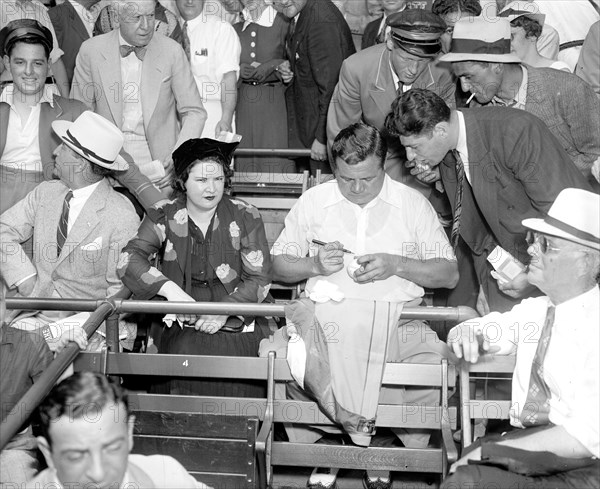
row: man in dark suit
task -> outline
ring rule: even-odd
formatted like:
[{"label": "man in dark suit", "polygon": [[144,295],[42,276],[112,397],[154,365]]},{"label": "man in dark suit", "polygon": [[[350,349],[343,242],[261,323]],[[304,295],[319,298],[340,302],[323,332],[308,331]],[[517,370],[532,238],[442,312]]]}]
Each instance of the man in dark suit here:
[{"label": "man in dark suit", "polygon": [[53,26],[56,33],[59,46],[64,52],[62,59],[66,69],[69,87],[72,81],[75,67],[76,58],[82,43],[92,36],[94,24],[95,16],[91,9],[100,0],[66,0],[65,2],[55,6],[48,11]]},{"label": "man in dark suit", "polygon": [[[497,18],[492,22],[481,17],[458,20],[455,26],[450,52],[441,57],[441,61],[450,62],[456,76],[460,78],[463,90],[470,91],[475,99],[470,106],[497,105],[509,106],[527,111],[539,117],[548,127],[586,178],[590,178],[592,164],[600,155],[600,101],[590,86],[573,74],[550,68],[533,68],[520,64],[520,59],[510,52],[511,27],[507,19]],[[485,46],[498,46],[493,53],[484,50]]]},{"label": "man in dark suit", "polygon": [[397,138],[385,134],[384,122],[398,91],[414,87],[430,89],[439,94],[449,105],[454,106],[454,84],[451,73],[435,65],[435,57],[440,51],[441,47],[439,39],[445,28],[443,20],[435,14],[420,10],[406,10],[388,17],[387,22],[391,29],[386,42],[366,49],[350,57],[343,63],[338,84],[335,89],[329,108],[327,119],[327,136],[330,144],[342,129],[361,120],[375,127],[384,133],[388,144],[385,168],[391,178],[428,193],[430,189],[416,182],[404,167],[405,153]]},{"label": "man in dark suit", "polygon": [[342,61],[355,52],[351,31],[342,14],[330,0],[275,0],[274,6],[291,20],[287,43],[287,53],[293,77],[286,91],[286,103],[288,112],[289,144],[290,148],[311,148],[310,170],[314,172],[318,169],[331,173],[327,160],[327,148],[326,123],[327,111],[339,74]]},{"label": "man in dark suit", "polygon": [[368,24],[365,28],[362,36],[361,49],[365,49],[376,44],[380,44],[386,42],[386,35],[389,33],[390,29],[386,22],[387,18],[392,14],[403,11],[406,7],[406,0],[384,0],[382,3],[383,15]]},{"label": "man in dark suit", "polygon": [[452,242],[455,246],[461,238],[470,248],[479,281],[491,310],[505,312],[519,302],[514,299],[533,293],[535,289],[527,282],[527,275],[524,270],[512,281],[496,281],[491,278],[492,267],[487,260],[498,244],[525,265],[529,262],[525,240],[526,231],[521,222],[524,218],[540,217],[545,213],[561,190],[568,187],[589,189],[585,179],[573,164],[568,155],[540,119],[524,111],[494,107],[461,111],[451,110],[439,96],[428,90],[412,89],[395,100],[386,124],[388,131],[395,132],[406,149],[408,158],[417,166],[439,167],[442,181],[453,209]]}]

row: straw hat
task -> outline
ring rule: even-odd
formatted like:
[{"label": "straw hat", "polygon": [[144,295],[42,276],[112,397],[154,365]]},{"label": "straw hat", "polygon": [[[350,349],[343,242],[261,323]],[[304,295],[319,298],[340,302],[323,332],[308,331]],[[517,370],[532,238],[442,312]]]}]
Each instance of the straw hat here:
[{"label": "straw hat", "polygon": [[515,54],[511,53],[511,27],[508,19],[500,18],[487,19],[483,17],[466,17],[461,19],[455,24],[450,52],[440,57],[440,61],[450,62],[473,61],[504,63],[520,63],[521,61]]},{"label": "straw hat", "polygon": [[59,120],[52,122],[52,127],[54,131],[68,147],[91,162],[105,168],[118,171],[128,170],[129,165],[119,154],[122,148],[124,141],[123,133],[112,123],[103,117],[91,111],[84,111],[74,122]]},{"label": "straw hat", "polygon": [[536,218],[523,219],[522,224],[526,227],[544,234],[554,236],[592,248],[600,251],[600,195],[589,191],[573,188],[568,188],[561,191],[549,210],[548,214],[544,219]]}]

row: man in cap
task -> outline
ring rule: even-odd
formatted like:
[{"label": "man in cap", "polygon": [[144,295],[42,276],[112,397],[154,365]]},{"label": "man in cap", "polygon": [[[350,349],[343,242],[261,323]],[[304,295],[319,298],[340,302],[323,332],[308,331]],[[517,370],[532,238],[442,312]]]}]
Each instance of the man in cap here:
[{"label": "man in cap", "polygon": [[[25,297],[41,297],[102,299],[117,292],[122,286],[116,271],[119,254],[125,245],[137,232],[139,220],[130,202],[114,190],[106,177],[114,170],[123,171],[129,164],[119,155],[123,142],[123,135],[114,125],[100,115],[86,111],[74,121],[54,121],[51,126],[63,142],[56,150],[55,170],[60,179],[41,183],[24,198],[0,216],[0,261],[2,265],[0,276],[7,286]],[[21,312],[10,324],[15,327],[37,331],[43,334],[51,348],[53,339],[61,334],[61,325],[47,325],[71,314],[49,311],[33,313]],[[26,255],[21,244],[33,236],[33,258]]]},{"label": "man in cap", "polygon": [[206,114],[187,58],[182,47],[177,42],[154,31],[155,21],[155,0],[146,0],[138,2],[131,0],[119,0],[113,3],[119,15],[119,28],[105,34],[91,38],[82,44],[77,59],[71,92],[71,96],[84,102],[96,112],[111,121],[123,131],[125,138],[124,149],[140,168],[141,172],[169,193],[172,169],[172,151],[188,139],[200,137],[206,120]]},{"label": "man in cap", "polygon": [[310,161],[296,160],[299,171],[308,165],[313,173],[319,169],[329,173],[326,130],[327,110],[339,75],[342,61],[355,52],[351,31],[342,13],[331,0],[274,0],[274,7],[291,20],[286,41],[287,60],[290,66],[288,71],[280,65],[279,71],[284,81],[289,83],[285,96],[288,113],[289,148],[306,148],[311,150]]},{"label": "man in cap", "polygon": [[[525,230],[521,224],[522,217],[536,217],[546,210],[562,189],[569,187],[589,188],[584,178],[571,161],[559,142],[539,119],[525,111],[504,108],[490,107],[477,110],[451,110],[443,100],[431,91],[413,88],[396,99],[386,122],[387,130],[398,136],[406,149],[408,159],[418,167],[439,168],[443,185],[452,206],[453,214],[451,241],[455,248],[461,238],[470,249],[479,282],[492,311],[506,311],[516,303],[514,296],[534,292],[524,273],[520,273],[511,281],[502,280],[502,293],[497,282],[491,278],[492,267],[488,260],[498,245],[525,265],[529,261],[524,242]],[[511,298],[503,292],[511,292]]]},{"label": "man in cap", "polygon": [[500,437],[486,437],[477,441],[450,470],[455,473],[441,485],[446,489],[461,487],[478,488],[494,487],[511,488],[541,487],[591,489],[598,487],[600,444],[600,335],[600,291],[598,285],[600,274],[600,196],[581,189],[567,188],[560,193],[544,218],[527,218],[522,223],[528,230],[528,252],[531,256],[527,279],[544,292],[545,296],[525,300],[505,314],[496,313],[460,324],[449,333],[448,345],[465,361],[475,363],[479,358],[481,341],[484,352],[493,347],[497,354],[517,354],[512,384],[511,423],[516,429]]},{"label": "man in cap", "polygon": [[[49,31],[35,20],[24,19],[12,21],[0,31],[0,47],[4,52],[4,62],[12,75],[13,83],[5,88],[0,97],[0,214],[22,199],[42,181],[52,179],[54,171],[54,151],[62,142],[52,130],[51,125],[54,120],[73,121],[88,108],[82,102],[56,95],[45,82],[49,67],[49,54],[53,46],[52,37]],[[139,170],[136,165],[131,165],[124,171],[119,171],[115,175],[135,196],[145,208],[163,198],[161,194]]]},{"label": "man in cap", "polygon": [[386,21],[391,30],[385,43],[376,45],[359,52],[349,58],[343,63],[339,79],[329,106],[327,121],[327,135],[330,145],[340,131],[351,124],[362,120],[383,132],[388,144],[388,153],[385,166],[386,171],[393,179],[426,190],[423,186],[416,183],[404,168],[405,152],[396,138],[390,138],[384,131],[384,122],[398,91],[403,92],[411,87],[428,88],[439,94],[452,106],[454,105],[454,85],[451,74],[435,65],[434,60],[441,48],[440,37],[446,27],[443,20],[435,14],[417,9],[413,9],[390,15]]},{"label": "man in cap", "polygon": [[461,19],[455,26],[450,52],[442,56],[439,60],[450,62],[456,76],[460,78],[464,90],[472,93],[475,99],[470,106],[494,105],[507,106],[528,111],[540,118],[552,132],[586,178],[590,178],[592,164],[600,155],[600,102],[589,85],[573,74],[549,68],[531,68],[521,64],[521,60],[510,51],[511,27],[507,19],[499,18],[492,22],[480,17],[470,19]]},{"label": "man in cap", "polygon": [[367,24],[363,32],[361,43],[361,49],[365,49],[376,44],[386,43],[385,42],[390,29],[386,19],[391,15],[395,13],[404,11],[407,7],[406,0],[386,0],[382,2],[381,7],[383,10],[383,15]]},{"label": "man in cap", "polygon": [[40,436],[36,439],[49,467],[23,487],[34,489],[41,488],[130,488],[207,489],[206,485],[198,481],[173,457],[162,455],[144,455],[132,454],[135,417],[132,413],[127,392],[119,385],[100,373],[90,372],[77,372],[53,388],[38,409],[40,424]]}]

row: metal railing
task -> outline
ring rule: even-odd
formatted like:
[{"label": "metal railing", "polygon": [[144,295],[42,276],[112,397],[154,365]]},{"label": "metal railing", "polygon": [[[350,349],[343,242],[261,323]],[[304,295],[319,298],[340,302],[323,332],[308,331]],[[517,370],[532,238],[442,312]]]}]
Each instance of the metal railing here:
[{"label": "metal railing", "polygon": [[[192,314],[239,315],[285,317],[285,304],[214,303],[208,302],[175,302],[126,300],[130,293],[127,289],[123,289],[114,296],[103,300],[93,300],[36,298],[6,298],[6,309],[29,310],[55,310],[92,313],[83,326],[88,337],[92,336],[105,319],[108,351],[118,351],[118,315],[124,313],[145,313],[164,314],[173,313]],[[74,343],[69,343],[16,405],[0,426],[0,451],[17,432],[24,419],[28,419],[62,374],[78,355],[79,347]],[[476,311],[466,306],[453,307],[404,307],[399,319],[443,320],[461,322],[478,316]]]}]

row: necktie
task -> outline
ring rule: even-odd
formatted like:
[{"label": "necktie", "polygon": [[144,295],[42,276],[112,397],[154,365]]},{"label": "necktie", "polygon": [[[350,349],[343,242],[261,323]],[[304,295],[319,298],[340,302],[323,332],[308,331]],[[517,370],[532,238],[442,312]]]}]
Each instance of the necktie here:
[{"label": "necktie", "polygon": [[520,415],[520,420],[524,426],[544,425],[548,423],[550,391],[546,383],[543,378],[543,364],[547,349],[550,341],[555,314],[555,307],[551,305],[548,309],[545,323],[541,333],[532,366],[529,389],[527,395],[526,402]]},{"label": "necktie", "polygon": [[188,23],[186,20],[183,25],[182,41],[182,45],[184,49],[186,55],[189,61],[191,58],[191,50],[190,41],[188,33]]},{"label": "necktie", "polygon": [[137,58],[141,61],[143,61],[146,51],[146,47],[133,46],[127,45],[120,45],[120,51],[121,57],[125,58],[131,54],[131,52],[134,52]]},{"label": "necktie", "polygon": [[292,18],[288,27],[288,30],[285,42],[285,47],[287,56],[289,62],[293,65],[295,61],[294,57],[293,48],[293,43],[292,39],[295,32],[296,24],[296,19]]},{"label": "necktie", "polygon": [[465,175],[465,171],[463,162],[458,151],[452,149],[452,153],[456,161],[455,167],[457,182],[455,198],[454,212],[451,233],[451,243],[454,249],[456,249],[460,233],[460,219],[462,210],[463,187]]},{"label": "necktie", "polygon": [[381,26],[378,34],[376,38],[376,44],[381,44],[385,42],[386,38],[386,23],[384,22],[382,26]]},{"label": "necktie", "polygon": [[65,242],[68,230],[68,225],[70,206],[70,201],[73,196],[73,192],[69,190],[64,199],[62,211],[57,230],[57,257],[60,256],[62,248]]}]

